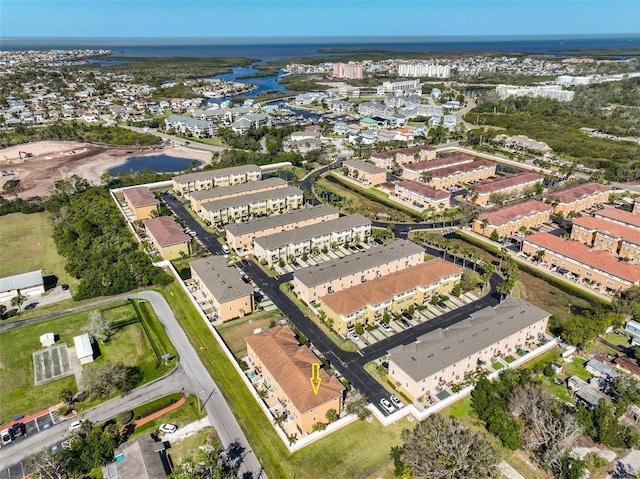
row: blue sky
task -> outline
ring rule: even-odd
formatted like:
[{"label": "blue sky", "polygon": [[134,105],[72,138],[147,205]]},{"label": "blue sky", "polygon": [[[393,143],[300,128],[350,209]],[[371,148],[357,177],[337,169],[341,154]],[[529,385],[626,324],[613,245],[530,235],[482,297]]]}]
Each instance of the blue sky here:
[{"label": "blue sky", "polygon": [[554,35],[640,33],[640,0],[331,0],[198,0],[163,1],[153,0],[0,0],[0,36],[5,37],[281,37],[390,36]]}]

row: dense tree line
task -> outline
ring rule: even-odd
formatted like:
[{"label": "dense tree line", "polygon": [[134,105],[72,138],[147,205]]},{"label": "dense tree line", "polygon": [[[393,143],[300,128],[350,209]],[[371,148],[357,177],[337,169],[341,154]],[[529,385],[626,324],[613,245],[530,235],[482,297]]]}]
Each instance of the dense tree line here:
[{"label": "dense tree line", "polygon": [[259,151],[262,147],[260,143],[263,138],[265,138],[265,145],[268,152],[274,154],[282,151],[282,142],[295,131],[300,131],[302,127],[295,125],[288,125],[280,127],[272,127],[264,125],[258,128],[252,128],[241,134],[234,131],[231,128],[225,127],[219,129],[217,135],[224,143],[227,147],[255,151]]}]

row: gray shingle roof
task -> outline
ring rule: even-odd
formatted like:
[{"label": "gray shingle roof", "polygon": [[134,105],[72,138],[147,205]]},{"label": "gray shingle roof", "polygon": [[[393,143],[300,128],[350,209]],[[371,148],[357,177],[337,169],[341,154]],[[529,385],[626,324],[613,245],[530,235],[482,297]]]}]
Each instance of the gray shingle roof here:
[{"label": "gray shingle roof", "polygon": [[230,195],[239,195],[247,194],[255,190],[288,184],[284,179],[274,177],[259,181],[241,183],[225,187],[220,187],[197,191],[190,194],[191,198],[196,200],[209,199],[214,199],[218,197]]},{"label": "gray shingle roof", "polygon": [[192,270],[196,272],[206,287],[217,300],[222,303],[249,295],[253,293],[252,286],[244,282],[235,268],[229,266],[223,257],[215,256],[211,256],[206,258],[194,261],[190,263]]},{"label": "gray shingle roof", "polygon": [[306,241],[319,236],[349,230],[358,226],[371,225],[371,221],[360,215],[351,215],[332,220],[291,230],[278,233],[255,239],[255,244],[259,244],[264,250],[269,250],[289,244]]},{"label": "gray shingle roof", "polygon": [[308,287],[313,287],[352,274],[370,269],[386,263],[410,256],[417,253],[424,252],[423,248],[407,240],[398,239],[389,244],[372,248],[366,251],[298,270],[293,274],[296,278]]},{"label": "gray shingle roof", "polygon": [[377,167],[370,163],[355,159],[351,159],[353,160],[348,160],[344,161],[344,165],[350,167],[367,172],[367,173],[372,174],[381,173],[386,171],[385,169]]},{"label": "gray shingle roof", "polygon": [[457,362],[464,359],[529,326],[548,317],[549,313],[523,300],[515,298],[509,298],[497,306],[485,308],[473,313],[467,318],[445,329],[438,329],[417,338],[416,342],[391,349],[388,353],[392,361],[415,381],[420,381]]},{"label": "gray shingle roof", "polygon": [[248,165],[244,165],[220,169],[202,171],[180,175],[173,177],[173,181],[180,183],[187,183],[193,181],[211,179],[234,174],[250,173],[255,172],[259,172],[262,170],[256,165],[250,164]]},{"label": "gray shingle roof", "polygon": [[337,213],[336,209],[326,205],[319,205],[309,208],[305,208],[288,212],[282,214],[254,219],[248,222],[231,224],[226,225],[227,232],[235,236],[250,234],[269,229],[305,221],[335,213]]},{"label": "gray shingle roof", "polygon": [[288,186],[289,187],[265,191],[229,198],[209,202],[202,204],[202,209],[208,211],[218,211],[266,200],[282,198],[295,195],[303,195],[303,191],[296,187]]}]

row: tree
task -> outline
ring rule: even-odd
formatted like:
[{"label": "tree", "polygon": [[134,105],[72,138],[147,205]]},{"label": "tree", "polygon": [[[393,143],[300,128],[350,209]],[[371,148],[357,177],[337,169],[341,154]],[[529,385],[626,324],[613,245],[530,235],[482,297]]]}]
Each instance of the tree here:
[{"label": "tree", "polygon": [[339,419],[339,415],[335,409],[330,409],[326,411],[325,417],[329,423],[337,421]]},{"label": "tree", "polygon": [[372,412],[366,407],[369,401],[366,396],[365,396],[357,390],[354,389],[348,393],[345,400],[345,409],[348,414],[353,414],[357,415],[359,419],[363,420],[367,418]]},{"label": "tree", "polygon": [[17,295],[12,298],[11,299],[11,306],[13,307],[17,307],[20,313],[22,310],[22,305],[27,301],[28,297],[24,295],[21,294],[20,290],[17,290]]},{"label": "tree", "polygon": [[498,233],[496,229],[493,229],[490,235],[490,239],[493,241],[498,242],[500,241],[500,238]]},{"label": "tree", "polygon": [[61,460],[55,452],[52,452],[50,448],[46,448],[30,457],[28,461],[27,470],[30,471],[30,477],[34,479],[62,479],[67,477],[67,462]]},{"label": "tree", "polygon": [[116,363],[106,362],[102,364],[94,364],[86,368],[83,375],[85,389],[89,395],[96,398],[105,397],[116,391],[129,391],[142,380],[142,371],[136,367],[125,366],[122,362]]},{"label": "tree", "polygon": [[59,392],[59,396],[58,396],[60,400],[68,405],[72,402],[74,396],[73,392],[69,389],[68,388],[64,388]]},{"label": "tree", "polygon": [[401,436],[404,442],[402,459],[406,466],[411,469],[416,478],[461,479],[467,478],[471,479],[497,477],[498,453],[485,437],[464,427],[458,419],[434,414],[418,425],[412,431],[404,430]]},{"label": "tree", "polygon": [[230,479],[237,478],[239,469],[241,465],[244,449],[238,443],[231,443],[227,449],[219,447],[206,450],[200,450],[196,456],[189,456],[181,461],[175,468],[170,477],[173,479]]},{"label": "tree", "polygon": [[95,339],[100,340],[104,343],[108,342],[112,334],[110,325],[101,312],[96,310],[90,312],[88,322],[83,329],[87,333]]}]

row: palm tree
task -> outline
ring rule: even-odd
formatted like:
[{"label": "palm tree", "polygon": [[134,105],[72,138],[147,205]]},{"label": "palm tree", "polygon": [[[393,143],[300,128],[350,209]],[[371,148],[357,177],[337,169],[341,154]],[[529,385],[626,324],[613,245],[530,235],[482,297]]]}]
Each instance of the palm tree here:
[{"label": "palm tree", "polygon": [[287,438],[288,441],[290,446],[294,444],[297,440],[297,434],[295,433],[288,435]]},{"label": "palm tree", "polygon": [[489,223],[489,220],[486,218],[485,217],[482,221],[482,226],[483,236],[486,236],[485,231],[486,228]]},{"label": "palm tree", "polygon": [[28,300],[27,296],[21,294],[20,290],[17,290],[17,295],[12,298],[11,301],[11,306],[16,307],[17,307],[19,312],[21,312],[22,303],[23,304]]},{"label": "palm tree", "polygon": [[540,250],[536,251],[534,258],[538,263],[543,259],[546,252],[544,251],[546,250]]}]

